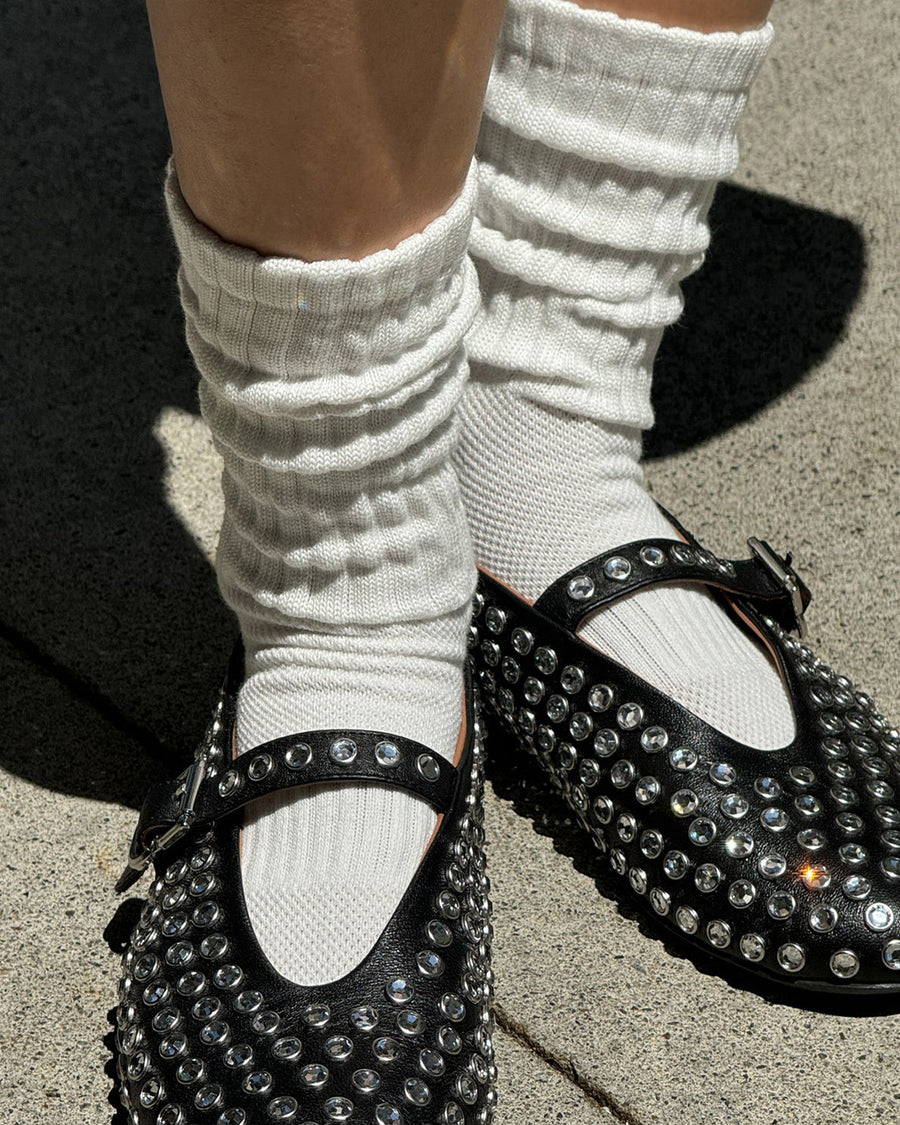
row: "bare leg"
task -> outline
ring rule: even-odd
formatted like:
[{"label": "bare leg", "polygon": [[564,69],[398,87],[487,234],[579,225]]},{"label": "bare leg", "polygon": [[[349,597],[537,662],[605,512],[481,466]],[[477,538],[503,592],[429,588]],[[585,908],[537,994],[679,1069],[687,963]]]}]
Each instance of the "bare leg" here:
[{"label": "bare leg", "polygon": [[195,216],[227,240],[269,253],[312,259],[359,258],[380,248],[393,246],[443,212],[460,191],[473,153],[483,98],[505,0],[458,0],[438,4],[409,0],[373,5],[361,0],[229,0],[147,0],[151,27],[181,189]]},{"label": "bare leg", "polygon": [[651,21],[666,26],[678,26],[707,32],[718,31],[739,31],[748,30],[761,26],[770,11],[773,0],[684,0],[575,0],[584,8],[611,11],[623,17]]}]

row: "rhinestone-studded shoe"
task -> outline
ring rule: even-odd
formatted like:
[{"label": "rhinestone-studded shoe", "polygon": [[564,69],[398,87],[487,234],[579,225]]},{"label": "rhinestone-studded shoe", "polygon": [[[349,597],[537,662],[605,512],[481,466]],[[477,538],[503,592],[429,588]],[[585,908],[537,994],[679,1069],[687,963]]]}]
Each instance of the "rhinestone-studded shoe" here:
[{"label": "rhinestone-studded shoe", "polygon": [[[121,1099],[133,1125],[261,1125],[274,1122],[367,1125],[483,1125],[491,1119],[495,1098],[492,1038],[489,904],[482,831],[483,759],[472,692],[468,692],[466,738],[454,765],[411,740],[363,730],[316,731],[275,740],[229,761],[234,703],[242,672],[241,654],[236,652],[211,725],[193,765],[176,780],[153,787],[145,803],[119,890],[126,889],[152,861],[157,875],[125,955],[116,1017]],[[356,969],[329,985],[302,986],[284,979],[269,965],[254,936],[241,890],[239,848],[242,807],[259,795],[324,782],[331,784],[369,782],[402,787],[427,801],[440,816],[436,833],[408,890],[375,946]]]},{"label": "rhinestone-studded shoe", "polygon": [[[490,729],[537,757],[620,880],[621,892],[694,947],[770,981],[821,992],[874,993],[900,990],[900,750],[900,736],[846,678],[837,675],[789,633],[800,628],[810,594],[789,564],[760,540],[751,539],[752,559],[733,562],[716,558],[685,533],[685,541],[651,539],[634,542],[588,561],[556,580],[532,606],[486,574],[481,580],[470,644]],[[736,620],[743,615],[773,652],[793,704],[797,731],[793,743],[779,752],[760,752],[727,737],[576,636],[587,615],[645,587],[666,582],[696,583],[717,592]]]}]

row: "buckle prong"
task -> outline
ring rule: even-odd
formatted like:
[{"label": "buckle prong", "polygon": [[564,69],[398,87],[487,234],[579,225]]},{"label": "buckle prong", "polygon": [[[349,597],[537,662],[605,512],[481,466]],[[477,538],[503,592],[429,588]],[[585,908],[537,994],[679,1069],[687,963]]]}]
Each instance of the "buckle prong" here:
[{"label": "buckle prong", "polygon": [[153,836],[137,855],[129,857],[126,868],[116,885],[116,891],[120,893],[135,883],[148,868],[156,855],[170,847],[186,835],[196,819],[195,805],[198,793],[206,773],[207,761],[202,757],[192,762],[178,778],[179,784],[176,790],[176,795],[181,796],[176,820],[168,829]]},{"label": "buckle prong", "polygon": [[802,639],[806,633],[804,617],[805,609],[802,596],[800,579],[791,566],[791,556],[789,552],[783,559],[764,541],[751,536],[747,541],[752,552],[766,567],[775,579],[790,597],[798,634]]}]

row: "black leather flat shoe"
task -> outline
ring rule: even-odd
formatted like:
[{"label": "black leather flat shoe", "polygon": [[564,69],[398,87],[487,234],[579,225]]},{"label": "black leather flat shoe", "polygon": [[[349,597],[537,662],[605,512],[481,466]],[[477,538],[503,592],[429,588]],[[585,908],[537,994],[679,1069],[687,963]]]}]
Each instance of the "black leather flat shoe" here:
[{"label": "black leather flat shoe", "polygon": [[[467,693],[465,737],[455,765],[410,740],[372,731],[321,730],[280,738],[230,760],[235,699],[243,671],[242,653],[236,653],[205,739],[192,766],[176,779],[153,787],[145,803],[119,890],[125,890],[152,862],[157,875],[124,959],[117,1019],[122,1102],[135,1125],[256,1125],[273,1122],[385,1125],[481,1125],[491,1119],[495,1099],[492,1039],[489,899],[483,848],[483,760],[471,688]],[[255,940],[242,893],[239,852],[242,807],[256,797],[290,787],[363,781],[398,786],[426,799],[440,817],[435,834],[411,884],[378,941],[358,967],[338,981],[322,986],[300,986],[277,974]]]},{"label": "black leather flat shoe", "polygon": [[[482,575],[471,642],[488,725],[539,759],[618,877],[622,894],[696,948],[777,984],[824,992],[881,993],[900,991],[900,737],[871,702],[788,633],[800,629],[809,593],[790,565],[759,540],[749,540],[753,558],[734,562],[716,558],[685,533],[685,541],[651,539],[634,542],[593,559],[559,578],[532,606],[488,575]],[[772,651],[790,695],[797,727],[795,740],[781,751],[766,752],[744,746],[718,731],[575,635],[588,615],[644,587],[671,582],[699,584],[713,590],[741,627],[754,629]]]}]

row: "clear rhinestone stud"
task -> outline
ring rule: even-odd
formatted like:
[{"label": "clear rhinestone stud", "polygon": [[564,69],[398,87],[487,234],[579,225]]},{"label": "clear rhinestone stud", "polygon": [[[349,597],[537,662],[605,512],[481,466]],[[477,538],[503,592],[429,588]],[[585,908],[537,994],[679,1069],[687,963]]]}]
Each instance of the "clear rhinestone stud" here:
[{"label": "clear rhinestone stud", "polygon": [[329,748],[329,757],[335,762],[339,764],[346,765],[352,763],[356,758],[358,754],[358,749],[356,744],[352,739],[346,738],[335,740]]},{"label": "clear rhinestone stud", "polygon": [[752,962],[757,962],[763,960],[766,952],[766,945],[765,941],[759,934],[753,933],[747,933],[742,936],[739,943],[739,948],[742,956],[746,959]]},{"label": "clear rhinestone stud", "polygon": [[614,581],[626,581],[630,576],[632,572],[632,567],[630,562],[622,556],[613,556],[606,561],[603,566],[604,573],[607,578]]},{"label": "clear rhinestone stud", "polygon": [[399,748],[394,742],[383,740],[377,743],[374,750],[374,756],[377,764],[385,768],[392,768],[397,766],[401,759],[401,753]]},{"label": "clear rhinestone stud", "polygon": [[567,594],[572,600],[579,601],[586,601],[592,597],[595,591],[595,585],[592,579],[586,575],[578,575],[570,579],[567,585]]}]

